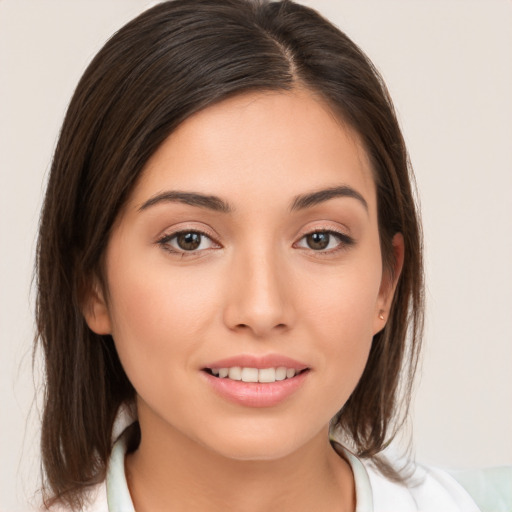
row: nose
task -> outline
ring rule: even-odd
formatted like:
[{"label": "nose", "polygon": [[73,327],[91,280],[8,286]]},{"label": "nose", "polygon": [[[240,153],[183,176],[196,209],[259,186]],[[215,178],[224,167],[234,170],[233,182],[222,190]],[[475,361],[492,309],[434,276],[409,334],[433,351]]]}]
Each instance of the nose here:
[{"label": "nose", "polygon": [[228,299],[224,309],[224,321],[230,330],[245,331],[258,338],[268,337],[278,332],[284,332],[290,328],[294,320],[294,309],[291,294],[291,285],[290,280],[286,278],[286,272],[282,262],[270,251],[260,251],[256,252],[248,252],[235,258],[230,269]]}]

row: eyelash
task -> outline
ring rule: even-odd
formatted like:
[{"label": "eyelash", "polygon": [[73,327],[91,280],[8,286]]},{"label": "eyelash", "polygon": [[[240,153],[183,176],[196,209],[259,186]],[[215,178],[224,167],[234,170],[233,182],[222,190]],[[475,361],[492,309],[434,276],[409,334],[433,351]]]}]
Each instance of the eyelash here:
[{"label": "eyelash", "polygon": [[179,254],[183,257],[192,256],[202,251],[193,250],[187,251],[186,250],[173,248],[170,243],[173,239],[177,239],[178,236],[185,234],[196,234],[209,239],[216,245],[221,246],[210,234],[205,232],[198,229],[189,229],[187,230],[182,230],[169,234],[162,236],[157,242],[163,249],[173,254]]},{"label": "eyelash", "polygon": [[[316,250],[305,247],[301,248],[312,252],[316,255],[327,256],[332,255],[347,249],[355,244],[355,240],[351,237],[342,232],[330,229],[321,229],[321,228],[302,234],[298,241],[293,244],[295,245],[307,237],[318,233],[327,234],[336,238],[339,243],[334,249],[324,250]],[[179,254],[183,257],[195,255],[207,249],[189,251],[181,249],[177,249],[169,245],[172,240],[177,239],[178,236],[186,234],[196,234],[211,240],[213,244],[221,246],[209,233],[196,229],[190,229],[188,230],[182,230],[163,236],[155,242],[165,250],[173,254]]]},{"label": "eyelash", "polygon": [[347,249],[355,244],[355,240],[353,238],[342,232],[331,229],[322,228],[318,228],[303,234],[302,234],[298,241],[294,245],[294,246],[298,243],[303,240],[307,237],[319,233],[326,234],[337,239],[338,240],[338,244],[335,248],[327,250],[316,250],[306,247],[301,248],[313,252],[316,256],[327,257],[338,253]]}]

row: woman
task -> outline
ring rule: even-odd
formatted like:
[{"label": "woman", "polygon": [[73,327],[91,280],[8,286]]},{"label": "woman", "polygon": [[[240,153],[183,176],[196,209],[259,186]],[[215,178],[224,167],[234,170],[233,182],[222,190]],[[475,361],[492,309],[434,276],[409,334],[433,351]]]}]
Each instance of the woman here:
[{"label": "woman", "polygon": [[407,153],[385,86],[368,59],[348,38],[313,11],[290,2],[204,1],[184,0],[159,4],[121,29],[96,56],[80,82],[68,110],[54,158],[41,223],[38,251],[38,330],[46,359],[47,389],[42,438],[48,506],[109,510],[378,510],[479,510],[464,488],[446,474],[414,467],[403,468],[379,455],[403,421],[419,351],[422,322],[422,264],[420,231],[411,191]]}]

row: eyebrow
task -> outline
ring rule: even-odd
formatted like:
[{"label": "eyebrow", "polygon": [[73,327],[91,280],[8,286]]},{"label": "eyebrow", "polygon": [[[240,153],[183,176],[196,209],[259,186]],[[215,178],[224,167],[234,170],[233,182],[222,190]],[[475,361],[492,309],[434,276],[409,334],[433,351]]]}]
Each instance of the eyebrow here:
[{"label": "eyebrow", "polygon": [[[217,196],[191,192],[175,191],[165,191],[154,196],[147,200],[139,207],[139,211],[143,211],[153,206],[162,202],[177,202],[222,213],[230,213],[235,210],[230,204]],[[290,211],[294,211],[306,209],[337,197],[348,197],[358,200],[368,212],[368,206],[367,202],[361,194],[351,187],[343,185],[320,190],[296,196],[291,203]]]},{"label": "eyebrow", "polygon": [[297,196],[294,200],[291,207],[291,211],[306,209],[337,197],[349,197],[358,200],[368,212],[368,203],[361,194],[351,187],[343,185],[345,186],[338,186],[320,190],[315,192],[305,194]]},{"label": "eyebrow", "polygon": [[198,193],[175,191],[166,191],[152,197],[141,205],[138,211],[142,211],[152,206],[162,202],[177,202],[197,207],[204,208],[223,213],[229,213],[233,211],[233,208],[227,203],[218,197],[210,195],[205,195]]}]

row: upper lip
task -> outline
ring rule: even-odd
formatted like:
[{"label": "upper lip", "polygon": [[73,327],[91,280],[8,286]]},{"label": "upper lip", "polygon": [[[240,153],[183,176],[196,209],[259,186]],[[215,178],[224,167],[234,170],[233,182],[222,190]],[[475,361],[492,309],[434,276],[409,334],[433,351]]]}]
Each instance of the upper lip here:
[{"label": "upper lip", "polygon": [[292,368],[299,371],[309,368],[308,365],[287,356],[276,354],[269,354],[260,356],[248,354],[243,354],[234,356],[215,361],[205,366],[205,368],[224,368],[239,367],[263,369],[266,368],[274,368],[281,367]]}]

